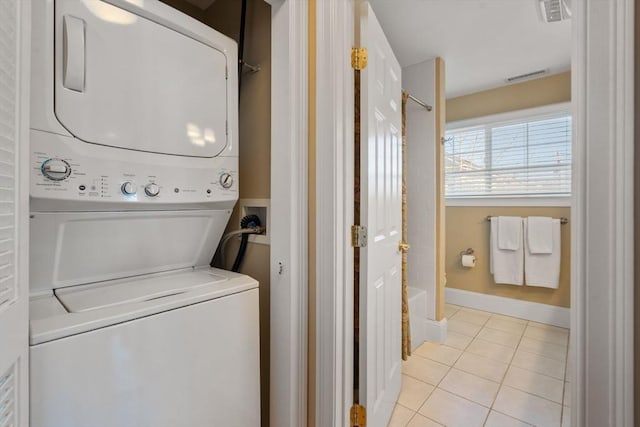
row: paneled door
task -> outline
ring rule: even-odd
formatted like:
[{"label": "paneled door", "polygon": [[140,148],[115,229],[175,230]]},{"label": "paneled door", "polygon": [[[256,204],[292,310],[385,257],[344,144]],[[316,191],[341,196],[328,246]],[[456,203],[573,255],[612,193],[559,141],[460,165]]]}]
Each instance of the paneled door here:
[{"label": "paneled door", "polygon": [[367,228],[366,246],[360,247],[359,360],[359,382],[358,395],[360,403],[366,407],[368,427],[383,427],[387,426],[400,390],[401,377],[401,254],[399,247],[401,240],[401,166],[402,162],[401,141],[401,68],[369,4],[364,2],[359,5],[356,34],[359,46],[367,48],[368,62],[360,73],[360,223]]},{"label": "paneled door", "polygon": [[27,144],[28,114],[27,101],[29,74],[28,66],[29,47],[28,38],[23,38],[28,32],[30,2],[19,0],[0,0],[0,15],[0,86],[0,427],[28,427],[28,300],[27,265],[28,193],[28,179],[24,168],[19,167],[19,160],[28,158]]}]

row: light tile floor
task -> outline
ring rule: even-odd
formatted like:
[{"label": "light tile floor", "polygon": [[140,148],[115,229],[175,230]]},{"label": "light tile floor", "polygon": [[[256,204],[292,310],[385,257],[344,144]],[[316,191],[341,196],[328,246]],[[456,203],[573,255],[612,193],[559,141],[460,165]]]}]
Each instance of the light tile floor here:
[{"label": "light tile floor", "polygon": [[513,426],[570,427],[570,401],[567,372],[568,330],[544,324],[448,304],[445,311],[448,319],[448,338],[444,344],[425,343],[415,350],[409,360],[403,363],[403,375],[402,390],[388,427],[431,427],[436,426],[459,427],[509,427]]}]

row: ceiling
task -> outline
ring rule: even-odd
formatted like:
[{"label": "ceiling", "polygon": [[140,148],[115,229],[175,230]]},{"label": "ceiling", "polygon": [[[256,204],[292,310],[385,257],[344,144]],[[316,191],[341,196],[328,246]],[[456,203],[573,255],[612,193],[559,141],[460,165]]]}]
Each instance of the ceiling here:
[{"label": "ceiling", "polygon": [[571,20],[545,24],[540,17],[538,0],[369,0],[401,65],[406,66],[439,56],[445,60],[447,97],[453,97],[506,85],[505,78],[546,69],[552,74],[570,69],[571,43]]}]

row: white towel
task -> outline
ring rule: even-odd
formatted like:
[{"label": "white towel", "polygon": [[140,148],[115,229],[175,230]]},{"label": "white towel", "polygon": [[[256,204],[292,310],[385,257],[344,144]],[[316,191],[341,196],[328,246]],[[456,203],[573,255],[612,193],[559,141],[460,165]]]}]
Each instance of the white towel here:
[{"label": "white towel", "polygon": [[498,216],[498,248],[502,250],[510,250],[515,251],[522,246],[522,217]]},{"label": "white towel", "polygon": [[[501,250],[498,246],[498,218],[492,216],[491,220],[490,243],[490,270],[494,277],[494,282],[501,284],[508,284],[521,286],[523,283],[524,262],[523,257],[523,246],[521,243],[516,250]],[[522,220],[520,223],[520,230],[522,230]]]},{"label": "white towel", "polygon": [[532,216],[528,217],[527,236],[526,242],[530,253],[533,254],[551,254],[553,249],[553,219],[549,217],[541,217]]},{"label": "white towel", "polygon": [[[561,227],[559,219],[552,219],[552,250],[550,254],[532,254],[527,245],[525,252],[525,268],[526,284],[529,286],[534,286],[558,289],[559,283],[561,256]],[[525,240],[529,239],[527,235],[528,231],[527,221],[525,218]]]}]

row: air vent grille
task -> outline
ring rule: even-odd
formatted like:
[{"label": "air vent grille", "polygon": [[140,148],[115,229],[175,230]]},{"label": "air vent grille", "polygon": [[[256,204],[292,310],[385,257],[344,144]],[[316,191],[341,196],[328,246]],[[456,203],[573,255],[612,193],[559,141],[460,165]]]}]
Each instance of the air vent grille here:
[{"label": "air vent grille", "polygon": [[15,374],[15,364],[6,373],[0,377],[0,427],[12,427],[16,425],[16,411]]},{"label": "air vent grille", "polygon": [[528,73],[523,74],[506,78],[505,81],[508,83],[515,83],[519,81],[526,80],[527,80],[540,77],[543,75],[547,74],[550,70],[542,69],[544,70],[539,70]]},{"label": "air vent grille", "polygon": [[565,0],[540,0],[540,6],[543,20],[548,23],[557,22],[568,19],[571,17],[570,9],[567,5]]}]

